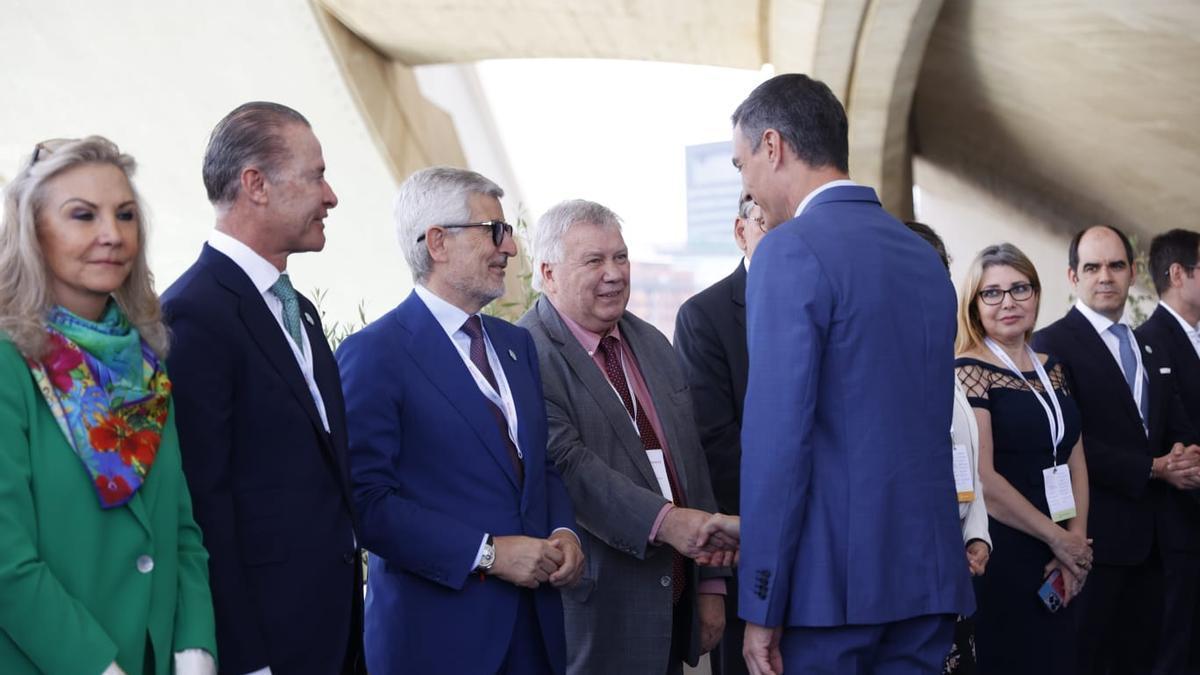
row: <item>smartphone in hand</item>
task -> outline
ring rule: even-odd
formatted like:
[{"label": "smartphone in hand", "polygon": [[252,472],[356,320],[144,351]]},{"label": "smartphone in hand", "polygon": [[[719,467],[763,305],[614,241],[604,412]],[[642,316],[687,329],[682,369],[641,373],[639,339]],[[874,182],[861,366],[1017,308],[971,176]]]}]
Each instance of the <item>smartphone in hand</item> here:
[{"label": "smartphone in hand", "polygon": [[1054,569],[1046,578],[1044,582],[1037,592],[1039,596],[1050,612],[1056,612],[1066,604],[1065,582],[1059,569]]}]

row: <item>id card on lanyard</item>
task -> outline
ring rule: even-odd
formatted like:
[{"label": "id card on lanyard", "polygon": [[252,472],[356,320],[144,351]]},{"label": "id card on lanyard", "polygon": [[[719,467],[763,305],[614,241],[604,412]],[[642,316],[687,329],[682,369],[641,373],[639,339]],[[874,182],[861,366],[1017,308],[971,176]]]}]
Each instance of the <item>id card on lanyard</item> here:
[{"label": "id card on lanyard", "polygon": [[1038,394],[1018,367],[1003,349],[990,337],[985,339],[985,343],[997,358],[1026,385],[1037,400],[1046,414],[1051,443],[1052,466],[1043,470],[1044,487],[1051,518],[1055,523],[1075,517],[1076,509],[1071,483],[1069,466],[1065,465],[1057,465],[1057,448],[1065,436],[1065,425],[1062,412],[1062,408],[1046,370],[1037,355],[1027,343],[1025,348],[1045,392],[1044,397]]}]

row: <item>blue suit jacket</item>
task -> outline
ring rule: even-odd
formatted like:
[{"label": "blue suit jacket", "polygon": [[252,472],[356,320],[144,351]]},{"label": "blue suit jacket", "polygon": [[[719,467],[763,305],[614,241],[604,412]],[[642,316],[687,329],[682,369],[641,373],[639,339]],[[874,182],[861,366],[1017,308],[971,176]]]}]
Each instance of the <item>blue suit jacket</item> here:
[{"label": "blue suit jacket", "polygon": [[[345,341],[338,351],[347,406],[352,480],[364,547],[371,551],[364,636],[369,673],[478,673],[498,671],[513,639],[519,594],[526,591],[492,576],[484,580],[470,573],[484,534],[546,537],[557,527],[575,527],[573,511],[562,480],[546,455],[547,427],[536,351],[528,331],[484,315],[485,330],[501,362],[516,404],[520,447],[524,455],[525,477],[522,491],[495,419],[455,347],[415,292],[389,313]],[[533,592],[541,631],[555,673],[565,672],[565,645],[561,599],[558,590],[545,585]],[[521,626],[520,630],[539,630],[539,626]]]},{"label": "blue suit jacket", "polygon": [[747,296],[750,372],[742,435],[740,616],[760,625],[821,626],[886,623],[934,613],[970,613],[974,606],[960,530],[952,472],[950,434],[954,379],[955,294],[945,270],[932,248],[882,209],[872,188],[833,187],[817,195],[802,214],[770,232],[757,250],[750,269]]},{"label": "blue suit jacket", "polygon": [[208,550],[221,672],[246,673],[269,665],[274,672],[325,674],[341,672],[345,658],[361,656],[361,566],[355,547],[341,389],[336,365],[311,302],[300,296],[301,312],[313,320],[302,322],[312,348],[315,380],[322,394],[330,428],[327,433],[285,336],[252,281],[230,258],[206,245],[197,261],[163,295],[164,312],[173,337],[168,359],[183,465],[193,500],[194,512]]}]

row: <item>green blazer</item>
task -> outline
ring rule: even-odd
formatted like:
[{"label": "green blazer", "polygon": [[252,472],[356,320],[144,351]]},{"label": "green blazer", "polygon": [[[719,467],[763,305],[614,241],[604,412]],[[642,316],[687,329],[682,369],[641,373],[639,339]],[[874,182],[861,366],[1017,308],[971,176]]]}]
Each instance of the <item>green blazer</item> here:
[{"label": "green blazer", "polygon": [[143,675],[147,634],[153,647],[155,675],[170,674],[174,652],[197,647],[216,655],[215,630],[205,550],[195,521],[182,469],[172,408],[154,465],[140,490],[127,505],[103,511],[88,475],[54,419],[21,355],[9,341],[0,338],[0,673],[10,675],[34,674],[99,675],[114,659],[128,675]]}]

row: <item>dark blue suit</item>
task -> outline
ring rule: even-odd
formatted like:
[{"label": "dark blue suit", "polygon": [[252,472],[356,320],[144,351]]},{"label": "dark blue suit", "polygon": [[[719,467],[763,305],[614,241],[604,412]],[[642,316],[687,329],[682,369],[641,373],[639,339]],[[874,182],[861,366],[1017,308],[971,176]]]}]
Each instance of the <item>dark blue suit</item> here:
[{"label": "dark blue suit", "polygon": [[[356,504],[361,513],[363,546],[371,551],[364,641],[370,673],[496,673],[520,641],[542,641],[554,673],[566,671],[562,605],[558,590],[546,585],[532,592],[490,576],[484,580],[470,573],[484,534],[546,537],[557,527],[575,528],[573,511],[562,480],[546,456],[547,428],[537,356],[528,331],[485,315],[482,323],[504,370],[517,409],[519,445],[524,454],[525,475],[522,490],[497,423],[455,347],[421,299],[414,293],[389,313],[345,341],[339,350],[350,432],[350,458]],[[521,603],[531,604],[536,618],[518,619]]]},{"label": "dark blue suit", "polygon": [[314,320],[302,322],[312,349],[315,379],[325,405],[330,431],[326,433],[312,396],[282,330],[248,276],[230,258],[206,245],[197,262],[163,294],[164,312],[173,337],[168,360],[184,467],[193,499],[194,512],[208,550],[221,672],[238,675],[270,665],[275,675],[338,673],[361,653],[361,569],[354,543],[352,505],[346,460],[346,433],[338,371],[311,302],[300,296],[301,312]]},{"label": "dark blue suit", "polygon": [[[740,616],[754,624],[789,627],[782,642],[787,671],[806,672],[810,666],[804,651],[789,652],[789,635],[797,628],[827,628],[820,644],[831,655],[845,636],[849,650],[851,626],[882,626],[929,615],[970,614],[974,606],[960,530],[952,471],[950,435],[954,379],[955,292],[934,250],[881,208],[873,189],[842,185],[818,193],[802,214],[771,231],[757,249],[748,279],[747,306],[750,375],[742,430]],[[881,635],[867,641],[912,641],[912,653],[925,638]],[[950,646],[950,624],[938,617],[943,644]],[[873,655],[853,666],[874,670]]]}]

